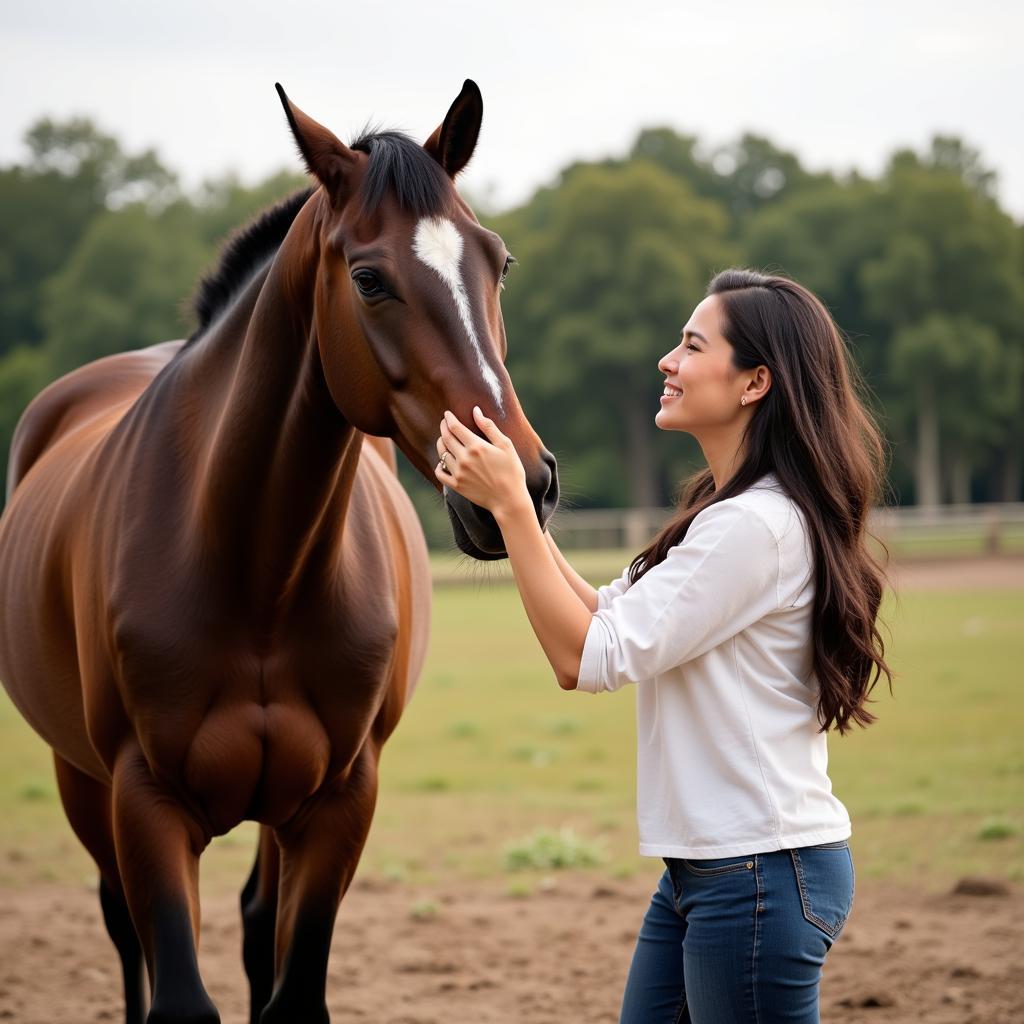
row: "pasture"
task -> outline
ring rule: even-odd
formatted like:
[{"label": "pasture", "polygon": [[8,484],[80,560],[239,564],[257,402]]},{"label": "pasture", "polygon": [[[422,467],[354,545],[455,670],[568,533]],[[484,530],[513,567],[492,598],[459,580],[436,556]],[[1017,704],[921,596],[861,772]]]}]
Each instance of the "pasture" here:
[{"label": "pasture", "polygon": [[[596,696],[561,692],[551,677],[506,574],[495,567],[457,566],[442,558],[435,565],[437,578],[463,582],[436,585],[430,654],[418,691],[383,756],[381,796],[358,876],[429,885],[464,879],[497,879],[513,893],[528,893],[551,873],[544,868],[513,870],[507,844],[531,839],[539,827],[568,831],[547,843],[569,842],[568,856],[590,854],[600,862],[589,870],[619,880],[652,870],[637,854],[634,816],[634,700],[631,691]],[[1024,881],[1024,698],[1020,666],[1024,661],[1024,566],[1020,586],[958,588],[953,568],[947,585],[888,594],[883,609],[890,662],[896,673],[892,697],[883,682],[875,689],[877,724],[830,740],[830,773],[835,791],[854,818],[852,845],[859,876],[940,891],[968,873]],[[91,880],[92,866],[67,827],[56,793],[48,750],[4,698],[0,699],[0,886]],[[203,859],[204,889],[240,888],[254,853],[255,827],[247,824],[216,840]],[[581,553],[572,560],[596,583],[617,575],[624,561],[615,554]]]}]

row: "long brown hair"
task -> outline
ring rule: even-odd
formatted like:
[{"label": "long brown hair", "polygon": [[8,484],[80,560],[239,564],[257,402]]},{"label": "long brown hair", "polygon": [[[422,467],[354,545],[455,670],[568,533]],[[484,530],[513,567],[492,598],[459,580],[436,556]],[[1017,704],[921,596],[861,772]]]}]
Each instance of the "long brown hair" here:
[{"label": "long brown hair", "polygon": [[885,478],[886,449],[880,431],[858,395],[865,385],[848,351],[845,340],[823,303],[809,290],[787,277],[734,268],[716,274],[706,292],[720,296],[722,333],[733,349],[732,364],[740,371],[767,365],[773,384],[754,410],[742,439],[742,461],[733,476],[718,491],[709,468],[685,481],[678,511],[649,546],[630,563],[632,583],[665,558],[670,548],[682,541],[693,518],[709,505],[739,495],[768,472],[774,472],[785,491],[802,509],[809,529],[814,557],[813,664],[819,687],[818,719],[823,733],[833,725],[844,735],[853,720],[864,727],[876,719],[864,706],[876,682],[884,672],[891,688],[892,674],[884,659],[885,646],[876,624],[886,576],[865,544],[867,515],[872,505],[880,501]]}]

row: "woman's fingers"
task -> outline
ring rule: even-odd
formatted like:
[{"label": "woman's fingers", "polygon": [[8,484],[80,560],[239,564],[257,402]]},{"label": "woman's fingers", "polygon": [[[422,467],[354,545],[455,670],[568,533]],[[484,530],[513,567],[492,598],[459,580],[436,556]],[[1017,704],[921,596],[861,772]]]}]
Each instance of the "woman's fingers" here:
[{"label": "woman's fingers", "polygon": [[454,455],[460,453],[464,446],[458,439],[445,421],[442,421],[440,427],[442,446]]},{"label": "woman's fingers", "polygon": [[470,447],[474,444],[479,442],[479,438],[452,413],[446,410],[444,417],[444,421],[450,431],[459,442],[465,447]]},{"label": "woman's fingers", "polygon": [[509,440],[491,419],[485,416],[479,406],[474,406],[473,411],[474,417],[484,434],[490,442],[496,445],[500,445]]}]

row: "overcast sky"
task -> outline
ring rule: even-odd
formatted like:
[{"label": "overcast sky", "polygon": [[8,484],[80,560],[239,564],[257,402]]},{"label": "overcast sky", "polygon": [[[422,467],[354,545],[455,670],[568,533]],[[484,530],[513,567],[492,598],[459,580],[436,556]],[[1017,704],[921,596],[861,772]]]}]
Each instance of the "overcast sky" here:
[{"label": "overcast sky", "polygon": [[369,118],[424,138],[437,126],[467,76],[477,81],[484,97],[484,128],[475,157],[462,179],[466,189],[504,206],[521,200],[572,160],[624,152],[640,127],[663,123],[717,145],[751,129],[798,153],[809,168],[878,172],[894,146],[924,147],[934,132],[955,133],[977,148],[999,176],[1001,202],[1024,221],[1023,6],[1010,0],[862,0],[858,4],[795,0],[690,3],[507,0],[503,3],[393,0],[389,3],[181,0],[153,5],[135,0],[4,0],[0,9],[0,78],[3,102],[0,165],[23,159],[22,134],[40,116],[88,115],[132,151],[152,146],[189,186],[231,168],[249,182],[283,166],[299,166],[273,85],[280,80],[294,102],[348,141]]}]

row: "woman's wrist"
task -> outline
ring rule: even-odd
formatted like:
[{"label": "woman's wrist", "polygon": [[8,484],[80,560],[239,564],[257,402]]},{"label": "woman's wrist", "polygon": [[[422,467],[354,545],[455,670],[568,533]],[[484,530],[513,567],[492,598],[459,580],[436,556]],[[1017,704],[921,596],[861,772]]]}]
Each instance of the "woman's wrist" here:
[{"label": "woman's wrist", "polygon": [[503,528],[503,524],[510,524],[525,518],[529,519],[535,516],[532,500],[528,492],[524,490],[521,494],[511,496],[505,501],[494,506],[490,511],[498,524],[499,528]]}]

